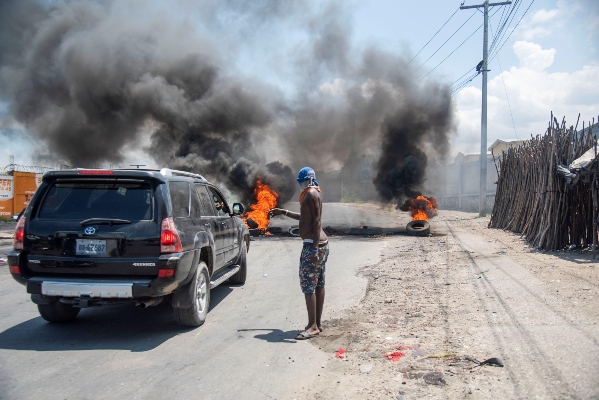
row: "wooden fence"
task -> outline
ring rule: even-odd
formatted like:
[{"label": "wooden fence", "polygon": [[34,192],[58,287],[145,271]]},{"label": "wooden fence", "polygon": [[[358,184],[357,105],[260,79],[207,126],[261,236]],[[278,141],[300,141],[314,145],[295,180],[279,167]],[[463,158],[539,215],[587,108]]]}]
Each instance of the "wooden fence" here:
[{"label": "wooden fence", "polygon": [[579,246],[597,243],[597,168],[595,164],[592,173],[587,176],[588,181],[582,180],[572,187],[567,186],[565,180],[556,173],[557,164],[568,165],[596,144],[598,130],[584,129],[578,132],[574,126],[566,127],[565,118],[560,124],[553,116],[545,134],[534,137],[519,147],[508,150],[496,159],[498,177],[496,197],[489,227],[503,229],[522,234],[534,247],[546,250],[557,250],[572,244]]}]

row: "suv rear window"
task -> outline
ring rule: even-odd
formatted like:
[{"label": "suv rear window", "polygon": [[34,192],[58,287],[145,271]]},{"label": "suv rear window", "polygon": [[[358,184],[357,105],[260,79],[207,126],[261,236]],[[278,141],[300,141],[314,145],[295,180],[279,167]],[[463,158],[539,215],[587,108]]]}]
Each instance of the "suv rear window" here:
[{"label": "suv rear window", "polygon": [[91,218],[99,218],[122,219],[134,221],[152,219],[153,190],[149,182],[56,182],[51,186],[43,200],[38,215],[40,219],[52,219],[81,220]]}]

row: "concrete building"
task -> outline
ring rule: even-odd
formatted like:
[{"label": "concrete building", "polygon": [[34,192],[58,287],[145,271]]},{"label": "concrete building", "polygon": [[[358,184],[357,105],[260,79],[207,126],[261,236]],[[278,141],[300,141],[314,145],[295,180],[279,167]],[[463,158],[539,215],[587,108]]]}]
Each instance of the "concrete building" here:
[{"label": "concrete building", "polygon": [[523,139],[498,139],[487,149],[496,157],[501,156],[502,152],[507,150],[511,148],[515,148],[518,147],[527,141]]}]

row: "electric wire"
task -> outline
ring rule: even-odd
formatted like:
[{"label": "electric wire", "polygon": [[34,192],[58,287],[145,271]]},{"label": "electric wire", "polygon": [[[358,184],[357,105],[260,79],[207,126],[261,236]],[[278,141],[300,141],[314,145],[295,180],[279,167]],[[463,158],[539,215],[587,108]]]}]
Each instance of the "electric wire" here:
[{"label": "electric wire", "polygon": [[510,102],[506,87],[502,69],[500,62],[499,57],[497,57],[498,64],[500,69],[500,73],[502,80],[507,101],[514,130],[516,137],[516,139],[518,139],[518,135],[516,129],[512,111]]},{"label": "electric wire", "polygon": [[446,60],[452,55],[467,41],[476,33],[479,31],[482,26],[481,24],[471,35],[470,35],[455,49],[446,57],[438,64],[431,70],[420,79],[420,81],[427,77],[430,74]]},{"label": "electric wire", "polygon": [[418,52],[406,65],[406,66],[411,64],[411,63],[424,49],[436,36],[443,28],[453,17],[460,9],[460,7],[457,8],[457,9],[441,27],[431,38]]},{"label": "electric wire", "polygon": [[451,35],[433,54],[416,69],[416,71],[417,71],[433,57],[437,52],[443,48],[446,43],[456,34],[460,31],[463,26],[475,15],[474,11],[471,16]]},{"label": "electric wire", "polygon": [[508,36],[502,43],[501,45],[494,53],[490,58],[490,60],[493,60],[509,39],[524,17],[527,13],[531,7],[535,0],[532,0],[528,7],[523,14]]},{"label": "electric wire", "polygon": [[[502,31],[497,37],[492,44],[492,45],[489,49],[489,54],[492,54],[494,50],[495,50],[497,46],[504,38],[506,34],[507,30],[508,29],[502,29]],[[507,28],[511,26],[514,19],[521,3],[517,3],[519,4],[515,7],[513,12],[509,14],[510,18],[506,23],[506,27],[504,28]]]},{"label": "electric wire", "polygon": [[[430,74],[445,61],[452,55],[467,41],[479,30],[484,26],[484,22],[456,48],[446,57],[430,71],[422,77],[419,81],[421,81],[425,78]],[[490,18],[495,15],[498,11],[497,9],[489,18]]]},{"label": "electric wire", "polygon": [[[506,15],[502,14],[502,18],[501,18],[498,26],[497,33],[495,34],[491,44],[489,48],[489,55],[493,51],[495,47],[505,34],[506,28],[510,26],[521,4],[521,0],[515,0],[511,7],[508,7],[509,11]],[[505,20],[503,17],[505,15]]]},{"label": "electric wire", "polygon": [[457,93],[467,86],[470,82],[480,74],[478,71],[466,79],[456,86],[452,88],[452,92],[451,94],[453,95]]},{"label": "electric wire", "polygon": [[[504,92],[505,92],[509,110],[514,130],[516,137],[517,140],[518,136],[516,129],[510,102],[506,86],[500,61],[499,57],[497,57],[498,65],[500,69],[500,74],[504,88]],[[492,31],[492,27],[490,26],[491,31]]]},{"label": "electric wire", "polygon": [[[503,31],[507,25],[508,20],[509,21],[510,17],[516,8],[515,7],[519,2],[521,0],[514,0],[514,7],[501,7],[502,12],[501,16],[497,25],[499,27],[493,39],[492,46],[495,44],[499,36]],[[475,68],[472,68],[471,70],[452,83],[452,95],[460,91],[469,84],[472,80],[482,73],[479,71],[465,79],[456,85],[456,83],[462,79],[462,78]],[[489,24],[492,32],[492,22],[490,19]],[[496,15],[496,11],[492,16]]]},{"label": "electric wire", "polygon": [[453,86],[465,76],[474,70],[477,67],[474,67],[470,69],[470,70],[465,73],[460,77],[453,82],[451,86],[453,87]]}]

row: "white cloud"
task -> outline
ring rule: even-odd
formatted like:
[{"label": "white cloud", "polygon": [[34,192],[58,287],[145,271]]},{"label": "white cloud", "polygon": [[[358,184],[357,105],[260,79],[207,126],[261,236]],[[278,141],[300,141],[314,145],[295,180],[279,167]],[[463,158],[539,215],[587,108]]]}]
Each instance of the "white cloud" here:
[{"label": "white cloud", "polygon": [[525,68],[529,68],[534,70],[541,71],[547,68],[553,64],[555,54],[556,50],[552,48],[548,50],[543,50],[540,45],[531,42],[523,41],[517,41],[513,46],[514,51],[520,61],[520,65]]},{"label": "white cloud", "polygon": [[549,36],[553,33],[552,29],[559,28],[562,26],[562,21],[565,14],[567,14],[567,4],[562,2],[558,2],[558,8],[550,10],[542,9],[539,10],[532,15],[524,19],[517,32],[520,38],[528,41],[539,38]]},{"label": "white cloud", "polygon": [[[488,84],[488,146],[497,139],[528,138],[532,135],[544,134],[552,111],[559,121],[564,115],[568,124],[575,124],[579,113],[581,114],[581,123],[596,118],[599,113],[599,85],[590,83],[599,82],[599,65],[589,65],[571,73],[560,72],[548,73],[545,69],[553,60],[556,51],[544,50],[535,43],[520,42],[513,47],[522,64],[518,67],[513,67],[490,80]],[[458,127],[458,137],[453,144],[453,152],[480,152],[480,128],[481,90],[471,86],[456,94]],[[506,96],[506,90],[509,97],[509,106]],[[512,114],[515,125],[515,131],[512,121]]]},{"label": "white cloud", "polygon": [[528,40],[529,41],[534,39],[543,37],[548,36],[552,33],[551,32],[550,30],[544,27],[537,26],[535,27],[531,27],[526,29],[522,31],[521,35],[524,40]]},{"label": "white cloud", "polygon": [[534,14],[533,15],[531,19],[531,23],[536,24],[545,23],[549,22],[555,18],[556,17],[557,17],[560,12],[558,9],[549,10],[541,9]]},{"label": "white cloud", "polygon": [[344,90],[345,80],[342,78],[336,78],[330,83],[325,83],[320,86],[319,91],[324,94],[331,94],[340,95],[344,94]]}]

